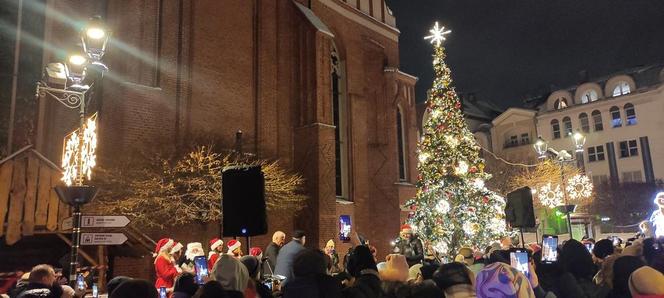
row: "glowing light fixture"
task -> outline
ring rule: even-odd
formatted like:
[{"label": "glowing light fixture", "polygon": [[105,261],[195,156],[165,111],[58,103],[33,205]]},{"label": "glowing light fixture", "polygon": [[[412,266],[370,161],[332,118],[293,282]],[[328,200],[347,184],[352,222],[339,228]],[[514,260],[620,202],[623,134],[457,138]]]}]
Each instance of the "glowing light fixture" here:
[{"label": "glowing light fixture", "polygon": [[96,123],[97,115],[95,114],[87,119],[83,128],[83,134],[80,133],[80,129],[77,129],[65,137],[63,152],[63,157],[61,166],[64,170],[62,180],[68,187],[75,183],[81,183],[84,178],[90,181],[92,173],[92,169],[96,166],[96,150],[97,144]]}]

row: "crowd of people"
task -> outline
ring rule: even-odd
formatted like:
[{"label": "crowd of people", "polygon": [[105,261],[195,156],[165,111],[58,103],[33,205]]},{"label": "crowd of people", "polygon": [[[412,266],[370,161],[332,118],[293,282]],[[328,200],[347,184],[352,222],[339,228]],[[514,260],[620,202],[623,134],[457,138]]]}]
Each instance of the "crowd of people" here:
[{"label": "crowd of people", "polygon": [[[453,256],[433,257],[407,224],[401,228],[400,239],[394,245],[394,251],[383,259],[378,259],[375,248],[360,239],[341,260],[331,239],[322,249],[308,248],[304,231],[295,231],[286,244],[286,234],[280,231],[274,233],[271,242],[264,251],[257,247],[249,248],[249,255],[244,255],[241,242],[232,239],[226,243],[217,238],[208,241],[209,252],[206,256],[202,243],[190,243],[185,246],[172,239],[160,239],[155,249],[154,267],[156,274],[154,283],[144,280],[121,276],[114,277],[107,283],[108,296],[112,298],[158,298],[160,288],[168,298],[215,297],[354,298],[377,298],[444,297],[461,298],[474,297],[487,298],[528,297],[547,298],[562,297],[569,298],[586,297],[615,298],[630,297],[641,298],[664,297],[664,239],[647,238],[631,239],[625,244],[609,239],[595,241],[591,239],[565,241],[555,248],[558,260],[554,262],[542,262],[542,247],[535,243],[526,245],[528,270],[520,270],[511,266],[510,258],[517,249],[508,241],[502,241],[482,249],[463,247]],[[55,272],[50,265],[38,265],[20,281],[10,293],[10,298],[57,297],[83,297],[84,291],[58,285],[55,281]],[[209,273],[202,281],[197,279],[195,258],[205,256]]]}]

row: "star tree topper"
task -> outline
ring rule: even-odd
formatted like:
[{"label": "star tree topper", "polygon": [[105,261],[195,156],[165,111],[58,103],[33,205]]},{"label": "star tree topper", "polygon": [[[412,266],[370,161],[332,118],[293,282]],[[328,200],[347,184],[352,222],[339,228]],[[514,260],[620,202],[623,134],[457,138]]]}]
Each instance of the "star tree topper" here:
[{"label": "star tree topper", "polygon": [[445,27],[439,27],[439,25],[437,21],[433,27],[429,32],[432,34],[423,38],[426,40],[431,39],[431,43],[437,45],[435,46],[440,46],[441,43],[446,40],[445,35],[451,33],[451,30],[449,30],[445,31]]}]

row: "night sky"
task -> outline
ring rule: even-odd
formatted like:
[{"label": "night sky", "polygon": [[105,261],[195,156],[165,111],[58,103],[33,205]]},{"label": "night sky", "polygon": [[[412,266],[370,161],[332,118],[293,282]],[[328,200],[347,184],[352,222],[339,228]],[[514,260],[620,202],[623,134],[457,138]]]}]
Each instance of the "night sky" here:
[{"label": "night sky", "polygon": [[567,87],[580,82],[580,72],[585,70],[591,78],[604,76],[634,66],[664,63],[664,0],[424,0],[386,0],[397,19],[397,25],[401,32],[400,41],[401,69],[420,78],[417,87],[418,102],[424,101],[432,80],[431,56],[432,48],[423,38],[436,20],[452,30],[445,44],[450,65],[458,92],[474,92],[479,99],[491,101],[502,107],[520,106],[525,98],[546,93],[551,89]]}]

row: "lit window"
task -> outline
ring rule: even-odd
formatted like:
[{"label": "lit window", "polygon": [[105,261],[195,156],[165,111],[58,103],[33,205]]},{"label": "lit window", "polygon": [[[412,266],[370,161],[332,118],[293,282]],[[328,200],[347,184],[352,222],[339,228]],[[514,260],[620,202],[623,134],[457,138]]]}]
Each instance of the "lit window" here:
[{"label": "lit window", "polygon": [[396,113],[397,121],[397,135],[398,149],[399,173],[399,177],[400,181],[406,181],[406,170],[405,141],[403,128],[404,128],[402,115],[401,113],[401,109],[397,107],[397,115]]},{"label": "lit window", "polygon": [[625,158],[635,156],[639,155],[638,154],[637,140],[630,140],[628,141],[624,141],[620,142],[620,156],[621,158]]},{"label": "lit window", "polygon": [[628,83],[624,81],[620,81],[616,86],[613,91],[613,96],[615,97],[623,95],[629,94],[631,91],[630,87]]},{"label": "lit window", "polygon": [[564,128],[564,136],[567,137],[571,136],[573,132],[572,123],[570,117],[564,117],[562,120]]},{"label": "lit window", "polygon": [[581,102],[584,104],[598,100],[598,93],[594,90],[590,89],[592,90],[588,90],[582,95],[581,100]]},{"label": "lit window", "polygon": [[629,126],[637,124],[637,120],[635,112],[635,109],[632,103],[626,103],[624,107],[626,118],[626,125]]},{"label": "lit window", "polygon": [[579,119],[581,126],[581,128],[583,132],[588,133],[590,132],[590,129],[588,116],[586,113],[582,113],[579,115]]},{"label": "lit window", "polygon": [[588,158],[589,162],[603,161],[605,158],[604,147],[600,145],[600,146],[593,147],[589,147],[587,150],[588,154]]},{"label": "lit window", "polygon": [[620,111],[618,107],[614,106],[612,107],[611,107],[609,111],[612,119],[612,127],[616,128],[617,127],[621,127],[622,125],[622,121]]},{"label": "lit window", "polygon": [[560,98],[556,100],[554,104],[555,109],[563,109],[568,107],[567,99],[564,98]]},{"label": "lit window", "polygon": [[555,119],[551,121],[551,124],[553,136],[554,139],[557,139],[561,137],[560,130],[560,125],[558,120],[556,119]]},{"label": "lit window", "polygon": [[591,113],[591,114],[593,121],[594,127],[594,131],[601,131],[603,130],[603,126],[601,114],[602,113],[597,110],[596,110]]}]

